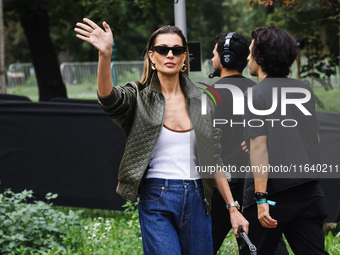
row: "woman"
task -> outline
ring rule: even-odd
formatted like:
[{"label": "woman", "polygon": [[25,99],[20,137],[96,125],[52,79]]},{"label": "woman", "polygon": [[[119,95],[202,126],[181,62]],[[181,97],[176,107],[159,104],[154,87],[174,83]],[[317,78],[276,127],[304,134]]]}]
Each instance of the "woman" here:
[{"label": "woman", "polygon": [[[211,231],[210,202],[214,181],[209,175],[203,178],[195,166],[216,165],[214,151],[212,123],[211,118],[213,111],[209,111],[207,115],[200,115],[201,103],[201,96],[198,90],[187,77],[189,64],[187,43],[180,29],[173,26],[164,26],[154,32],[150,37],[145,57],[144,73],[141,82],[131,82],[122,87],[112,87],[111,76],[112,33],[108,24],[103,22],[104,30],[90,20],[85,18],[83,23],[77,23],[77,37],[94,45],[99,52],[98,69],[98,92],[99,104],[106,112],[126,133],[126,145],[119,171],[117,192],[124,198],[130,201],[134,200],[139,190],[141,194],[140,199],[139,210],[144,254],[213,254]],[[235,236],[239,226],[243,226],[247,232],[248,223],[232,204],[229,210]],[[226,178],[215,178],[215,182],[227,204],[234,202]]]}]

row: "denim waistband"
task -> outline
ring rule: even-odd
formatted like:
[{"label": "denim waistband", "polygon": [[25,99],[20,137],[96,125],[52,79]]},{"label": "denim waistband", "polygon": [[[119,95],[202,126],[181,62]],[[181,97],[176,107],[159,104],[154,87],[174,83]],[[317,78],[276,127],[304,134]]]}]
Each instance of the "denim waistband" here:
[{"label": "denim waistband", "polygon": [[194,188],[202,187],[202,181],[201,179],[189,180],[175,179],[171,179],[151,178],[147,178],[142,180],[142,186],[146,186],[150,185],[157,186],[164,186],[165,188],[170,187],[182,187],[186,186],[187,187],[192,186],[196,187]]}]

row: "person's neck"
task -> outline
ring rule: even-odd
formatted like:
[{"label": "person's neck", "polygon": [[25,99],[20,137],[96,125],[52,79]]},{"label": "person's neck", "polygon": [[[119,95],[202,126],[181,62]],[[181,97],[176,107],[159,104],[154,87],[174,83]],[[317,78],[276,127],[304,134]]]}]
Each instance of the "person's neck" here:
[{"label": "person's neck", "polygon": [[229,70],[225,68],[224,67],[221,71],[220,77],[222,78],[228,76],[233,76],[238,75],[242,76],[242,73],[239,72],[235,70]]},{"label": "person's neck", "polygon": [[161,86],[162,93],[166,99],[169,99],[175,96],[179,93],[181,92],[179,77],[179,74],[171,76],[159,75],[158,73],[158,76]]},{"label": "person's neck", "polygon": [[268,74],[264,72],[263,72],[261,68],[259,68],[257,78],[260,83],[264,78],[265,78],[269,75]]}]

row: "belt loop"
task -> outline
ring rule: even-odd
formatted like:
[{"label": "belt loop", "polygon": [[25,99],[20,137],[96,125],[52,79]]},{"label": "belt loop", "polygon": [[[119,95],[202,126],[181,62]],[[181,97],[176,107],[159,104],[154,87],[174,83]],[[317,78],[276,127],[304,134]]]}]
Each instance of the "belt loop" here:
[{"label": "belt loop", "polygon": [[196,179],[194,179],[195,189],[198,189],[198,184]]},{"label": "belt loop", "polygon": [[168,179],[165,179],[165,184],[164,182],[165,190],[166,192],[168,188]]}]

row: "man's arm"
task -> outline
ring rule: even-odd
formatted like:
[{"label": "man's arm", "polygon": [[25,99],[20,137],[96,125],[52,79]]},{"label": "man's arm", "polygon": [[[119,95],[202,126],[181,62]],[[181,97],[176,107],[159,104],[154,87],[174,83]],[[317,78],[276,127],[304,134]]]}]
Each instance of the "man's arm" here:
[{"label": "man's arm", "polygon": [[[255,192],[266,193],[267,189],[268,175],[268,165],[269,167],[267,144],[267,136],[259,136],[254,138],[250,138],[250,156],[251,166],[253,171],[255,188]],[[264,203],[262,204],[257,204],[258,214],[258,218],[262,226],[266,228],[275,228],[277,225],[277,220],[272,219],[269,213],[269,203]]]}]

